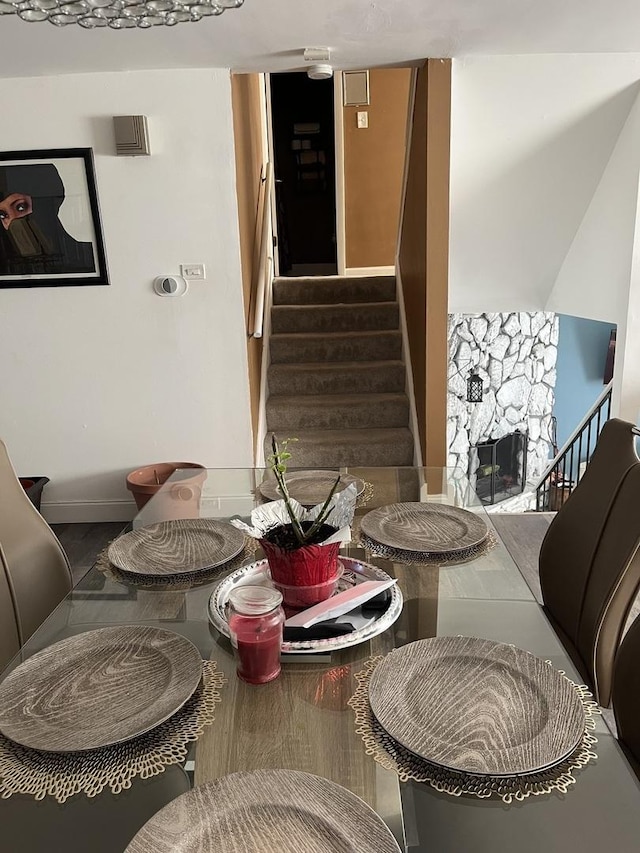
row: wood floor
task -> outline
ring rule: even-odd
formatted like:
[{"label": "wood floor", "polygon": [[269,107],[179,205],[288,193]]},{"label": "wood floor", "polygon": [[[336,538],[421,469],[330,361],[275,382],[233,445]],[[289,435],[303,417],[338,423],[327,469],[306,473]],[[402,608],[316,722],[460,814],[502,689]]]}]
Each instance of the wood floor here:
[{"label": "wood floor", "polygon": [[74,584],[75,586],[93,565],[98,555],[112,540],[118,536],[127,525],[123,522],[103,522],[101,523],[79,523],[55,524],[51,525],[67,555],[71,565]]}]

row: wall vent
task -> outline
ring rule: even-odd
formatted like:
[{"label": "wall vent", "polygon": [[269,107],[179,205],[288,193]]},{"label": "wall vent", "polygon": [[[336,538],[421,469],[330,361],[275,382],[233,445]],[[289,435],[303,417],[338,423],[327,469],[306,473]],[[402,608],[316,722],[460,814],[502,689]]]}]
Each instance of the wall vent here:
[{"label": "wall vent", "polygon": [[117,155],[130,156],[141,156],[150,155],[150,150],[147,121],[147,117],[142,115],[134,116],[113,116]]}]

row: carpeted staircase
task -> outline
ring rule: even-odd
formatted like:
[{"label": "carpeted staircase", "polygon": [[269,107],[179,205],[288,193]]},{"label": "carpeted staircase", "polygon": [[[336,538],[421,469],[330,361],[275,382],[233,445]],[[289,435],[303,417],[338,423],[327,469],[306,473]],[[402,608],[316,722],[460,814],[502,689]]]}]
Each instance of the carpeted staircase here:
[{"label": "carpeted staircase", "polygon": [[266,411],[267,431],[265,454],[270,453],[270,435],[273,431],[280,439],[295,437],[299,440],[288,447],[293,456],[290,464],[295,467],[390,466],[413,465],[414,444],[409,425],[409,400],[405,391],[406,371],[402,359],[402,345],[395,279],[391,277],[342,278],[338,277],[314,277],[310,278],[279,278],[274,282]]}]

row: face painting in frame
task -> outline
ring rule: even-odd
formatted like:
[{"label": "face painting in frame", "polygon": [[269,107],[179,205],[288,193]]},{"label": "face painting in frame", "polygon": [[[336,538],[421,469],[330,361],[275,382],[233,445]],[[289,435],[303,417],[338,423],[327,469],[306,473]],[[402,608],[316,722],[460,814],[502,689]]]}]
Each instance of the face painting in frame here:
[{"label": "face painting in frame", "polygon": [[97,269],[94,249],[91,241],[78,239],[68,232],[60,218],[60,209],[65,199],[65,186],[56,165],[52,163],[0,165],[0,276],[23,276],[95,274]]}]

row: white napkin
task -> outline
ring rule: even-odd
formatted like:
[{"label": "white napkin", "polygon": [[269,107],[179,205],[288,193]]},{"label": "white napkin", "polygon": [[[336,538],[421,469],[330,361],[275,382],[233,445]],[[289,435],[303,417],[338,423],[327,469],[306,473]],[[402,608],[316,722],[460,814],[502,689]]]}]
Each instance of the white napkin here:
[{"label": "white napkin", "polygon": [[390,579],[386,581],[368,581],[357,584],[353,587],[305,610],[287,619],[285,625],[293,627],[300,627],[307,628],[319,622],[335,618],[347,613],[389,588],[396,583],[396,579]]}]

